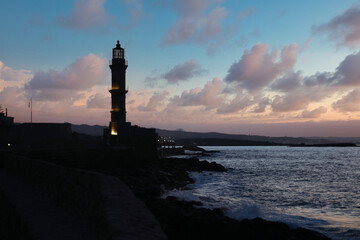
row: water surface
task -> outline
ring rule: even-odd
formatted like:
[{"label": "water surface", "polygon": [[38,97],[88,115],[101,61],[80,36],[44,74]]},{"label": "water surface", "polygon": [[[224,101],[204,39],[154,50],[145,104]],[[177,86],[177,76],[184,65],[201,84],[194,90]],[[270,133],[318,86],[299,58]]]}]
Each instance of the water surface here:
[{"label": "water surface", "polygon": [[322,148],[318,147],[282,147],[203,147],[207,150],[219,150],[220,152],[207,157],[201,157],[201,160],[214,161],[223,165],[229,170],[225,173],[212,173],[208,172],[191,174],[196,180],[195,184],[190,185],[190,190],[170,193],[188,199],[200,200],[208,207],[220,207],[226,210],[227,215],[238,219],[260,217],[268,220],[283,221],[294,227],[300,226],[319,231],[334,239],[360,239],[360,148],[352,147],[343,148],[335,147]]}]

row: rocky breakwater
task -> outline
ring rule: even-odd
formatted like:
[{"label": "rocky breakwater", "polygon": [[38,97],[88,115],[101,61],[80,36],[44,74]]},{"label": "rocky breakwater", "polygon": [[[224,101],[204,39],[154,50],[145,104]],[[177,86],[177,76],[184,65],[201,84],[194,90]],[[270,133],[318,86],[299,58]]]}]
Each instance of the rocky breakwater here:
[{"label": "rocky breakwater", "polygon": [[161,194],[165,191],[184,188],[190,183],[195,181],[188,176],[188,171],[195,171],[199,172],[204,171],[227,171],[224,167],[214,162],[201,161],[194,157],[189,159],[179,159],[173,158],[161,159],[149,162],[143,162],[141,168],[138,164],[131,164],[116,170],[116,175],[124,181],[134,192],[141,199],[142,199],[158,220],[169,239],[295,239],[329,239],[319,233],[302,228],[291,229],[285,223],[268,221],[258,218],[240,221],[225,216],[222,210],[217,208],[212,210],[201,207],[202,203],[193,201],[191,202],[180,200],[174,197],[161,198]]}]

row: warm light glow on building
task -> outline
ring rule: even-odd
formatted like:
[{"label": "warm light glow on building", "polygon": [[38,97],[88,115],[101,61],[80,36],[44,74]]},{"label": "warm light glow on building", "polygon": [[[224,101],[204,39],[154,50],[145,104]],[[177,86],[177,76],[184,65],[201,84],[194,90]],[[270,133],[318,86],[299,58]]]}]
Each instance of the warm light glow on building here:
[{"label": "warm light glow on building", "polygon": [[117,126],[116,122],[112,122],[111,125],[111,135],[118,135]]}]

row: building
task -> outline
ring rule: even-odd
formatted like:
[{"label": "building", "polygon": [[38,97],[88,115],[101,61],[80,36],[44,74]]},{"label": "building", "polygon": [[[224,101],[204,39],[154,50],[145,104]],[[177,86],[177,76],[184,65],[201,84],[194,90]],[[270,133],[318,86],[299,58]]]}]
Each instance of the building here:
[{"label": "building", "polygon": [[116,46],[116,47],[112,49],[112,58],[110,61],[109,66],[111,70],[111,88],[109,91],[111,95],[111,120],[109,124],[109,129],[104,129],[104,139],[106,143],[112,146],[131,148],[139,153],[150,154],[149,151],[153,153],[156,152],[157,135],[155,129],[144,128],[137,126],[131,126],[131,123],[126,121],[126,95],[128,91],[126,88],[126,71],[128,66],[128,62],[125,58],[125,52],[118,40]]},{"label": "building", "polygon": [[109,91],[111,95],[111,120],[109,124],[110,134],[109,140],[111,145],[125,145],[128,141],[130,136],[131,124],[130,122],[126,122],[126,93],[128,92],[125,87],[126,85],[126,70],[128,66],[128,62],[125,58],[125,52],[118,40],[116,46],[112,51],[112,60],[110,60],[109,66],[111,70],[111,88]]},{"label": "building", "polygon": [[[14,119],[13,117],[9,117],[7,113],[7,109],[6,108],[6,113],[0,112],[0,149],[3,147],[7,147],[11,145],[10,141],[11,139],[11,132],[14,125]],[[1,110],[1,105],[0,108]]]},{"label": "building", "polygon": [[14,122],[14,118],[13,117],[9,117],[7,111],[7,107],[6,109],[6,113],[0,112],[0,127],[3,128],[7,128],[13,126]]},{"label": "building", "polygon": [[14,117],[8,116],[6,108],[6,113],[0,112],[0,149],[9,149],[9,147],[20,148],[29,148],[64,147],[70,147],[77,146],[79,141],[75,141],[73,135],[72,131],[71,124],[67,123],[14,123]]}]

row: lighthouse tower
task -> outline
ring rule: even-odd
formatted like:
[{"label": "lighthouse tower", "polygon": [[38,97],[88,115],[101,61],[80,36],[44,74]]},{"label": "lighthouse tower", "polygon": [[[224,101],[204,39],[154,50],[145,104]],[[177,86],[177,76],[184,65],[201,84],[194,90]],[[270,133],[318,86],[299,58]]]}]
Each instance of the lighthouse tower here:
[{"label": "lighthouse tower", "polygon": [[110,134],[116,138],[125,138],[129,136],[129,134],[131,123],[126,122],[126,95],[127,91],[125,87],[126,79],[126,70],[128,66],[128,62],[125,58],[124,48],[122,48],[118,40],[116,46],[112,51],[112,60],[110,60],[109,66],[111,70],[111,88],[109,91],[111,94],[111,121],[109,126],[110,130]]}]

